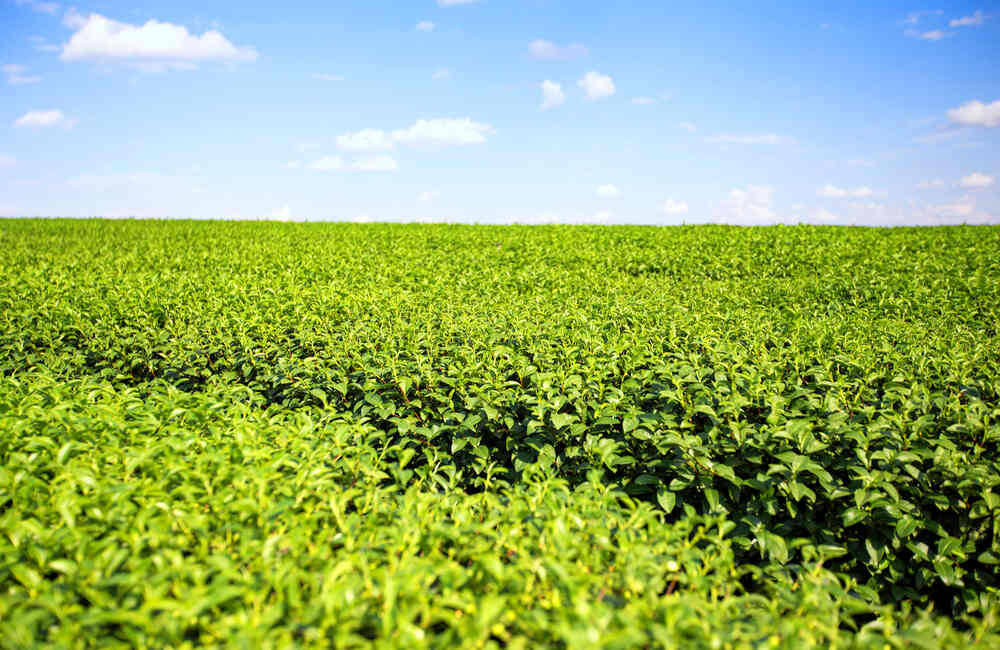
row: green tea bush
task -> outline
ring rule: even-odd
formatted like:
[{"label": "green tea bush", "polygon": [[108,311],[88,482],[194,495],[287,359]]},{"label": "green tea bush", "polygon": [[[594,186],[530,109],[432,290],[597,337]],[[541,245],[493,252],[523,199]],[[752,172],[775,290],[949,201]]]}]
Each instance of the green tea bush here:
[{"label": "green tea bush", "polygon": [[166,222],[10,221],[0,226],[0,640],[7,645],[427,647],[933,647],[996,643],[1000,555],[1000,350],[996,329],[1000,299],[1000,229],[505,227]]}]

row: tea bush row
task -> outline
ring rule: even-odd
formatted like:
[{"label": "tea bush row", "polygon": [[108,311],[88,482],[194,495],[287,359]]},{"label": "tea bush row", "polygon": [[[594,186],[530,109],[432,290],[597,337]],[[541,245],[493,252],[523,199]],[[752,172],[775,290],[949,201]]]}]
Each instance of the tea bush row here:
[{"label": "tea bush row", "polygon": [[[997,610],[1000,513],[1000,351],[996,331],[1000,284],[1000,229],[986,228],[897,229],[775,228],[533,228],[188,222],[12,221],[0,227],[0,366],[4,379],[1,500],[6,538],[3,617],[7,639],[45,638],[67,644],[110,634],[125,644],[232,643],[451,645],[458,643],[596,645],[828,645],[958,645],[986,634]],[[472,617],[469,603],[497,611]],[[168,566],[189,577],[168,581]]]}]

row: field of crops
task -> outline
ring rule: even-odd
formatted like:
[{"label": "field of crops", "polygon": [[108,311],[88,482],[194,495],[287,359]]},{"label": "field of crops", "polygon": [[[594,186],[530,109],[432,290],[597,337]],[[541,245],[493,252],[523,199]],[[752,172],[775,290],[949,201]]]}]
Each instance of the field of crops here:
[{"label": "field of crops", "polygon": [[1000,228],[867,229],[796,227],[536,227],[8,220],[0,223],[0,639],[3,647],[566,647],[957,647],[1000,644]]}]

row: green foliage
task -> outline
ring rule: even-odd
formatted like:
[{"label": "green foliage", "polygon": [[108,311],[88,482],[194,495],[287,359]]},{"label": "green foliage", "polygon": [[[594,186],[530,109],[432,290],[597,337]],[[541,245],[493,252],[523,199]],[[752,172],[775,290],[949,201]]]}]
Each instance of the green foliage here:
[{"label": "green foliage", "polygon": [[959,646],[1000,642],[991,632],[1000,609],[1000,398],[1000,230],[989,228],[912,229],[487,227],[165,222],[11,221],[0,228],[0,642],[8,646],[355,646],[642,647]]}]

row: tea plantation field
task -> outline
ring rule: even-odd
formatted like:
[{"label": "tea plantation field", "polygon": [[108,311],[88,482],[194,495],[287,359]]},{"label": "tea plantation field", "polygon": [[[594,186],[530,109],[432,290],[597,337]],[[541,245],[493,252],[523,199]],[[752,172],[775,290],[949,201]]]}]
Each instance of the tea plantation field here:
[{"label": "tea plantation field", "polygon": [[922,229],[380,225],[151,221],[3,220],[0,231],[0,647],[802,648],[807,647],[937,648],[1000,645],[1000,227],[958,227]]}]

